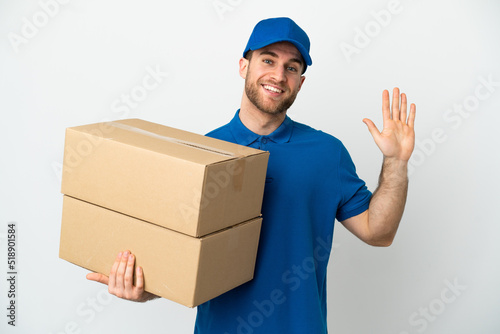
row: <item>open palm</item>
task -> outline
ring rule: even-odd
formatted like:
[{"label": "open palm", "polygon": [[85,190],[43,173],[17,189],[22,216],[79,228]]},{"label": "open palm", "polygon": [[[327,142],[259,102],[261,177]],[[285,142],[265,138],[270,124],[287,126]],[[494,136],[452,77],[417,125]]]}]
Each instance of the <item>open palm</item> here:
[{"label": "open palm", "polygon": [[398,87],[393,89],[392,109],[390,106],[390,100],[388,91],[384,89],[382,98],[383,130],[380,132],[373,122],[366,118],[362,120],[367,126],[377,145],[379,147],[385,158],[394,158],[403,161],[407,161],[410,159],[415,143],[414,123],[416,110],[415,104],[411,104],[409,114],[407,114],[407,99],[405,93],[401,94],[401,106],[400,103],[400,96]]}]

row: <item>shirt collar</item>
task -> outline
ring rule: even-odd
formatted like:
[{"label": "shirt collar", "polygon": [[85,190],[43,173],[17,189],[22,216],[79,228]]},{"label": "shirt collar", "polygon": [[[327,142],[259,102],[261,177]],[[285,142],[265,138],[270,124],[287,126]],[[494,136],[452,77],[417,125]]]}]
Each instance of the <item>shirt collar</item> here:
[{"label": "shirt collar", "polygon": [[270,134],[266,136],[262,136],[255,133],[248,129],[241,121],[239,117],[239,108],[235,115],[229,124],[231,132],[237,143],[241,145],[247,146],[251,144],[257,140],[261,137],[266,137],[274,142],[279,143],[285,143],[289,141],[291,137],[292,133],[293,126],[293,122],[287,115],[280,126],[274,131]]}]

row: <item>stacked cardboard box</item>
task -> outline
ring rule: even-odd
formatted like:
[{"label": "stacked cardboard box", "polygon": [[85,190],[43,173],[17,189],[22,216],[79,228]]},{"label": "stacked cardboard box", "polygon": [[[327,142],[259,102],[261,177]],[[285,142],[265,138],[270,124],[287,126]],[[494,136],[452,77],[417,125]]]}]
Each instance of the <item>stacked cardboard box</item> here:
[{"label": "stacked cardboard box", "polygon": [[118,251],[129,250],[136,256],[136,265],[143,267],[145,276],[145,290],[190,307],[198,305],[252,279],[262,219],[260,213],[269,153],[263,151],[136,119],[131,119],[67,128],[63,169],[62,190],[64,194],[60,249],[60,257],[85,268],[108,275]]}]

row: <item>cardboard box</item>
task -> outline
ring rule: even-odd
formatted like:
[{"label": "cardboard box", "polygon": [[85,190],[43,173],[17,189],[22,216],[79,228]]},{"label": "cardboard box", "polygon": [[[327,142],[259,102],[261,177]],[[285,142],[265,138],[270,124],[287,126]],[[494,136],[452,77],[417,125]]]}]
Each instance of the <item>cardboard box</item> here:
[{"label": "cardboard box", "polygon": [[260,215],[269,153],[255,149],[152,123],[137,119],[114,121],[75,127],[66,129],[66,136],[61,193],[196,237],[211,233]]},{"label": "cardboard box", "polygon": [[258,217],[229,228],[198,238],[193,237],[113,211],[64,195],[60,250],[59,257],[88,269],[108,275],[119,251],[130,250],[136,257],[136,265],[143,267],[145,279],[145,290],[190,307],[194,307],[252,279],[262,219]]}]

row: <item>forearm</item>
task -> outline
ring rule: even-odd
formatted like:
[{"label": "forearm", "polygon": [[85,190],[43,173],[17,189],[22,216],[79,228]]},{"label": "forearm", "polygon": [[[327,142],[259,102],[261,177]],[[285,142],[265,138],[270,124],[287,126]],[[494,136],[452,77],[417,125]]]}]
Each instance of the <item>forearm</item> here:
[{"label": "forearm", "polygon": [[382,168],[379,179],[379,184],[371,199],[368,211],[368,225],[371,232],[372,240],[373,245],[387,246],[391,244],[394,238],[404,211],[407,195],[408,186],[407,165],[406,161],[390,158],[384,158]]}]

